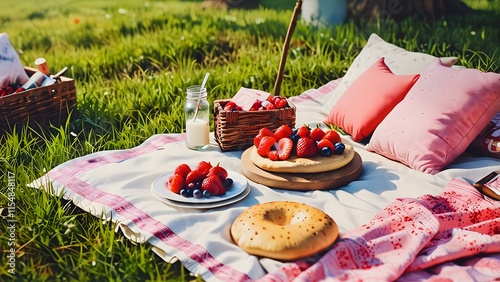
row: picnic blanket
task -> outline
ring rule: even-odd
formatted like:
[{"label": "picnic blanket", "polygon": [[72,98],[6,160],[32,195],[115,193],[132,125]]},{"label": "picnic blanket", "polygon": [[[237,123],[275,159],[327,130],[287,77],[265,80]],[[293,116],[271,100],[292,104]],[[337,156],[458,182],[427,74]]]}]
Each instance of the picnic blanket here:
[{"label": "picnic blanket", "polygon": [[[251,191],[244,199],[230,205],[204,209],[179,208],[164,204],[151,194],[151,183],[159,176],[173,170],[180,163],[192,164],[204,160],[217,163],[230,170],[241,173],[240,164],[241,151],[223,152],[214,142],[206,151],[193,151],[186,148],[183,134],[158,134],[151,137],[139,146],[129,149],[98,152],[68,161],[50,170],[47,174],[33,182],[31,186],[50,190],[55,194],[62,194],[85,211],[116,223],[117,229],[134,242],[153,244],[155,253],[166,261],[180,260],[186,268],[208,281],[243,281],[260,280],[264,281],[359,280],[415,280],[443,278],[480,281],[500,278],[500,202],[493,201],[476,191],[471,184],[494,170],[500,170],[500,162],[491,158],[478,158],[462,156],[447,169],[435,175],[431,175],[412,170],[401,164],[365,150],[363,144],[351,142],[363,160],[363,172],[360,178],[339,189],[318,191],[294,191],[271,188],[249,180]],[[339,226],[340,236],[331,249],[304,260],[285,262],[249,255],[233,243],[229,230],[234,219],[245,209],[258,203],[285,200],[302,202],[321,209],[331,216]],[[297,107],[297,123],[320,123],[324,116],[319,110],[327,94],[338,85],[338,81],[333,81],[318,89],[313,89],[291,99]]]}]

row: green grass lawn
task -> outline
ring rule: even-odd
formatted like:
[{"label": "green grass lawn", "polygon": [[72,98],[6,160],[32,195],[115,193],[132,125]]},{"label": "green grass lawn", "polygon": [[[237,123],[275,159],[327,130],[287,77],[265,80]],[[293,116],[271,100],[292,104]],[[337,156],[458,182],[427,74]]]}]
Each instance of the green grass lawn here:
[{"label": "green grass lawn", "polygon": [[[113,223],[104,222],[58,197],[25,186],[57,165],[76,157],[103,150],[132,148],[154,134],[183,132],[184,128],[183,103],[187,86],[201,82],[206,72],[211,74],[208,84],[210,102],[216,99],[231,98],[241,86],[272,92],[280,59],[284,37],[290,21],[294,0],[280,7],[251,10],[200,10],[200,1],[121,1],[71,0],[43,1],[25,0],[16,2],[0,0],[0,18],[1,32],[6,32],[25,65],[32,66],[36,57],[45,57],[53,73],[66,66],[70,69],[65,75],[76,80],[78,109],[71,122],[41,132],[35,128],[18,127],[0,136],[0,205],[2,220],[0,242],[2,249],[0,276],[22,281],[66,280],[89,281],[153,281],[160,280],[181,281],[195,279],[177,263],[170,264],[159,259],[148,244],[133,244],[120,233],[115,233]],[[433,22],[411,19],[398,23],[382,20],[364,23],[347,22],[336,27],[315,29],[298,23],[291,44],[281,94],[285,96],[293,96],[343,76],[371,33],[375,32],[386,40],[409,50],[429,53],[436,56],[459,56],[459,65],[494,72],[500,71],[499,0],[470,1],[477,13],[464,17],[452,17]],[[9,175],[15,175],[15,224],[16,275],[9,274],[7,211]]]}]

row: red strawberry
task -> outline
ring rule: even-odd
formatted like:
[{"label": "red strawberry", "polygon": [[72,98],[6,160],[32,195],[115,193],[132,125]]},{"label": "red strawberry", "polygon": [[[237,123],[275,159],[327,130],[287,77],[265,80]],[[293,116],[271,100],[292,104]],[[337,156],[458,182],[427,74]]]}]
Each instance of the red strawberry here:
[{"label": "red strawberry", "polygon": [[265,136],[274,136],[274,132],[270,129],[266,127],[259,129],[259,132],[254,139],[254,143],[255,147],[258,147],[261,139]]},{"label": "red strawberry", "polygon": [[175,170],[174,169],[174,174],[178,174],[182,176],[184,178],[186,178],[189,172],[191,172],[191,168],[186,164],[182,164],[178,166],[177,166]]},{"label": "red strawberry", "polygon": [[337,142],[342,142],[340,135],[334,130],[328,130],[330,131],[326,131],[325,136],[324,134],[323,139],[327,139],[330,140],[332,144],[339,143]]},{"label": "red strawberry", "polygon": [[272,110],[276,109],[276,106],[274,105],[275,104],[269,103],[265,105],[265,109],[268,110]]},{"label": "red strawberry", "polygon": [[11,94],[15,92],[13,91],[15,91],[13,87],[9,85],[9,86],[6,87],[5,90],[7,94]]},{"label": "red strawberry", "polygon": [[183,190],[186,186],[186,183],[185,178],[178,174],[173,174],[168,180],[167,184],[166,184],[168,189],[174,193],[179,194],[181,190],[182,188]]},{"label": "red strawberry", "polygon": [[318,151],[325,147],[329,147],[333,152],[335,148],[335,145],[328,139],[322,139],[317,143],[317,147]]},{"label": "red strawberry", "polygon": [[308,157],[313,156],[317,154],[317,147],[316,142],[312,139],[308,137],[303,137],[305,138],[300,138],[297,142],[296,153],[297,157]]},{"label": "red strawberry", "polygon": [[281,139],[286,137],[290,137],[291,133],[292,135],[292,130],[288,125],[284,124],[277,128],[274,132],[274,136],[275,140],[279,141]]},{"label": "red strawberry", "polygon": [[267,155],[276,141],[274,138],[275,137],[268,136],[264,136],[260,141],[260,142],[257,148],[257,152],[260,156],[265,157],[267,157]]},{"label": "red strawberry", "polygon": [[292,139],[288,137],[287,137],[280,139],[278,142],[278,146],[277,150],[279,155],[279,159],[282,160],[286,160],[289,158],[292,151],[294,145]]},{"label": "red strawberry", "polygon": [[278,109],[285,108],[287,106],[287,102],[285,98],[278,98],[280,99],[275,99],[274,103],[277,109],[278,107]]},{"label": "red strawberry", "polygon": [[299,127],[297,131],[297,135],[303,138],[304,137],[309,137],[310,135],[310,130],[308,126],[304,125],[300,127]]},{"label": "red strawberry", "polygon": [[261,107],[261,100],[260,102],[257,98],[256,101],[252,104],[251,109],[257,110],[258,109]]},{"label": "red strawberry", "polygon": [[210,195],[222,195],[226,193],[226,189],[224,188],[223,184],[219,178],[215,175],[209,175],[202,181],[201,188],[202,191],[208,190],[210,193]]},{"label": "red strawberry", "polygon": [[278,99],[281,99],[281,96],[277,95],[273,96],[269,96],[267,100],[274,104],[275,104]]},{"label": "red strawberry", "polygon": [[201,161],[196,167],[194,170],[196,170],[200,172],[204,175],[207,176],[209,171],[212,167],[213,166],[209,163],[211,162]]},{"label": "red strawberry", "polygon": [[271,151],[267,154],[269,155],[267,155],[270,160],[274,161],[278,161],[280,160],[278,151],[274,150]]},{"label": "red strawberry", "polygon": [[221,181],[223,181],[227,178],[228,174],[227,170],[224,168],[218,165],[213,167],[209,170],[208,176],[213,175],[214,175],[218,176]]},{"label": "red strawberry", "polygon": [[315,127],[317,128],[313,128],[310,132],[310,137],[315,141],[319,141],[324,137],[325,133],[320,127]]},{"label": "red strawberry", "polygon": [[189,172],[185,180],[186,180],[186,184],[195,183],[201,181],[206,177],[204,174],[197,170],[192,170],[194,171]]},{"label": "red strawberry", "polygon": [[224,106],[224,110],[227,111],[231,111],[237,107],[236,103],[232,101],[230,101]]}]

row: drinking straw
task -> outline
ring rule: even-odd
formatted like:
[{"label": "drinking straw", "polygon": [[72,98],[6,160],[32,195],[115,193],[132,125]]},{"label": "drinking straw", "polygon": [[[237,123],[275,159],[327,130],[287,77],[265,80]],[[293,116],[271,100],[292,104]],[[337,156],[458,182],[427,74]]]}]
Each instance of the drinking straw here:
[{"label": "drinking straw", "polygon": [[197,105],[195,113],[193,120],[194,121],[196,120],[199,110],[200,107],[201,97],[203,90],[204,89],[208,79],[209,75],[210,75],[209,72],[207,72],[201,85],[200,89],[200,93],[198,99]]}]

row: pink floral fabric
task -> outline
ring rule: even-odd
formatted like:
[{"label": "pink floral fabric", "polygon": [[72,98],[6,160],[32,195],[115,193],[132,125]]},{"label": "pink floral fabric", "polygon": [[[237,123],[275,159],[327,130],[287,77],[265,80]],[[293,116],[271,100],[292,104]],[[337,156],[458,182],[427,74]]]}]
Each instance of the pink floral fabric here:
[{"label": "pink floral fabric", "polygon": [[378,213],[370,222],[342,235],[338,242],[317,262],[309,266],[298,264],[287,264],[281,269],[262,278],[262,281],[317,281],[321,280],[336,281],[417,281],[431,278],[435,281],[442,277],[446,281],[489,281],[500,278],[500,202],[485,197],[464,180],[452,179],[442,194],[437,196],[426,195],[419,198],[400,198]]}]

